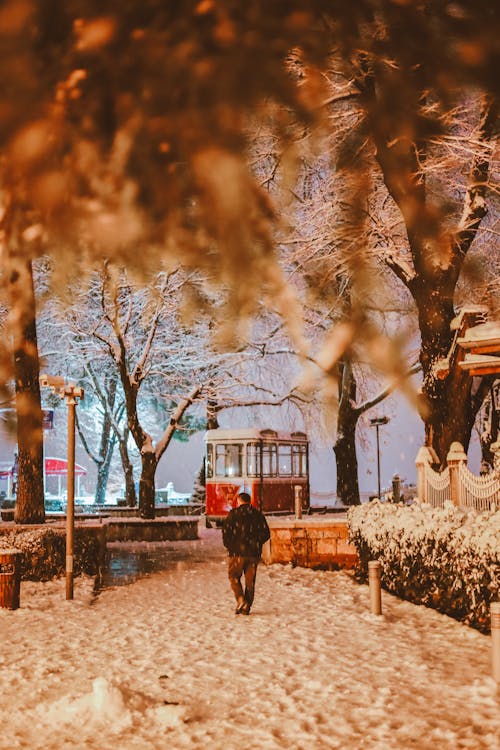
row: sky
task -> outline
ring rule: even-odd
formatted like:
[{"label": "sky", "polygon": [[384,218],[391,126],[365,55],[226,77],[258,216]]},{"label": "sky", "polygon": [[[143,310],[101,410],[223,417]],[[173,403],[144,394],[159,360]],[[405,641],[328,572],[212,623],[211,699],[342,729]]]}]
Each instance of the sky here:
[{"label": "sky", "polygon": [[[166,569],[126,586],[116,586],[94,594],[92,578],[75,578],[75,600],[66,602],[64,579],[43,583],[21,582],[21,607],[14,611],[0,609],[0,750],[154,750],[168,747],[177,750],[399,750],[500,750],[500,693],[491,675],[491,638],[440,614],[382,593],[382,616],[370,615],[368,587],[355,582],[350,574],[274,565],[258,567],[255,604],[249,617],[235,616],[220,531],[200,528],[200,540],[162,544],[171,557]],[[139,544],[138,550],[158,550],[158,545]]]}]

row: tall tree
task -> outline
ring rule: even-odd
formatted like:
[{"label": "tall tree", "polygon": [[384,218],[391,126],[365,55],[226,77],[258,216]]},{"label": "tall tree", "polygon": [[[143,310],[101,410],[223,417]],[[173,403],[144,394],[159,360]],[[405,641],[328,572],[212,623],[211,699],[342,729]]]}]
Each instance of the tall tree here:
[{"label": "tall tree", "polygon": [[[154,518],[155,476],[158,463],[168,446],[186,411],[200,395],[203,383],[196,383],[195,352],[186,345],[190,337],[184,337],[178,315],[178,296],[184,282],[181,273],[160,274],[149,289],[139,289],[133,286],[123,273],[115,273],[106,266],[100,281],[100,311],[90,335],[105,345],[115,365],[124,395],[128,429],[139,451],[141,463],[141,474],[139,482],[139,514],[145,518]],[[152,433],[146,428],[139,401],[139,390],[148,386],[158,400],[176,404],[169,412],[166,426],[160,429],[160,435],[156,441]]]},{"label": "tall tree", "polygon": [[[398,254],[387,253],[386,260],[389,266],[409,290],[416,304],[421,338],[420,360],[423,374],[423,398],[422,411],[425,423],[427,443],[433,447],[443,464],[451,443],[457,439],[467,448],[479,403],[472,397],[472,383],[468,374],[455,367],[440,378],[438,371],[439,360],[447,358],[454,340],[452,322],[456,315],[454,301],[457,284],[466,258],[487,210],[488,181],[497,113],[497,105],[487,98],[481,108],[477,125],[469,136],[479,143],[472,156],[468,183],[463,193],[461,214],[453,226],[453,213],[445,225],[434,207],[425,164],[433,147],[425,140],[408,138],[404,130],[405,122],[396,120],[373,130],[376,155],[388,192],[400,210],[406,229],[410,255],[408,260]],[[359,81],[368,117],[378,106],[376,73],[371,67]]]},{"label": "tall tree", "polygon": [[15,382],[17,431],[17,454],[18,458],[15,521],[19,523],[30,524],[45,522],[43,474],[43,439],[36,320],[36,306],[31,262],[20,252],[15,249],[15,233],[9,242],[8,285],[14,376]]},{"label": "tall tree", "polygon": [[[320,186],[318,206],[329,195],[335,210],[326,222],[327,232],[318,231],[315,241],[306,244],[316,269],[307,281],[317,295],[328,288],[327,257],[349,283],[349,308],[338,326],[338,336],[333,332],[324,342],[335,354],[328,359],[332,367],[362,345],[365,353],[378,366],[385,364],[376,350],[387,351],[370,321],[369,308],[382,288],[376,277],[387,284],[387,278],[374,270],[374,258],[380,257],[405,285],[416,308],[421,342],[420,361],[424,380],[419,405],[426,429],[426,440],[435,450],[440,462],[444,462],[451,442],[458,439],[467,447],[476,413],[489,386],[487,381],[473,394],[471,378],[458,367],[444,368],[454,346],[458,283],[465,272],[473,243],[480,249],[488,205],[499,206],[491,176],[498,172],[498,153],[495,140],[498,108],[495,100],[478,92],[462,91],[460,105],[452,109],[437,85],[431,92],[424,84],[429,83],[427,63],[413,45],[405,58],[397,62],[379,57],[375,51],[356,55],[352,65],[336,57],[329,74],[332,88],[327,104],[331,111],[332,133],[329,142],[336,169],[323,165],[323,172],[330,172],[333,188],[323,189],[321,169],[313,178]],[[485,228],[491,230],[489,252],[492,257],[500,252],[493,226]],[[394,348],[387,362],[397,376],[398,358]],[[331,292],[331,307],[340,303],[336,286]]]},{"label": "tall tree", "polygon": [[[87,438],[87,430],[82,423],[82,419],[77,416],[77,428],[84,450],[97,467],[97,476],[95,494],[95,504],[103,504],[106,500],[106,492],[115,448],[119,440],[123,440],[121,422],[124,410],[124,404],[123,399],[117,399],[118,376],[115,371],[97,374],[92,363],[87,361],[84,365],[85,377],[80,379],[85,389],[86,394],[91,394],[95,403],[93,409],[99,411],[99,420],[100,434],[96,451],[92,443]],[[95,419],[90,433],[95,437],[96,428]],[[128,469],[129,459],[124,473],[127,478],[132,468]],[[130,499],[131,504],[135,506],[135,489]],[[79,360],[75,356],[74,367]]]}]

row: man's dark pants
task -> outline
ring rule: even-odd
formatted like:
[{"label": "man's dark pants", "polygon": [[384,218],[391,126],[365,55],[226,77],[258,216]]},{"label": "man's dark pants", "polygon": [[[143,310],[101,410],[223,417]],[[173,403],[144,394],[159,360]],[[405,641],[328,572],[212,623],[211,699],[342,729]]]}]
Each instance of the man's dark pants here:
[{"label": "man's dark pants", "polygon": [[[259,562],[259,558],[255,557],[229,556],[228,561],[228,575],[231,587],[237,601],[244,599],[249,608],[254,601],[255,583],[257,568]],[[245,592],[243,590],[240,579],[244,575],[245,584]]]}]

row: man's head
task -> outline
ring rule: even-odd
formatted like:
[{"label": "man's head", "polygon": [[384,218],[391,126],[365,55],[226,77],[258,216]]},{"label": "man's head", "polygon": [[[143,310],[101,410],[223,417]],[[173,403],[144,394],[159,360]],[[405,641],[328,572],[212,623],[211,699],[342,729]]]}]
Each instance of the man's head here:
[{"label": "man's head", "polygon": [[238,500],[239,504],[244,504],[249,503],[251,502],[251,498],[250,494],[244,491],[238,493]]}]

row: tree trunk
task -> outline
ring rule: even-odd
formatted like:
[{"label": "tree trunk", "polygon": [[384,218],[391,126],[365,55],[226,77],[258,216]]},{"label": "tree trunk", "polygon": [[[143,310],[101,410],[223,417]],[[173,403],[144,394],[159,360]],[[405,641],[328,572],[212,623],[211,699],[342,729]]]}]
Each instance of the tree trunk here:
[{"label": "tree trunk", "polygon": [[337,473],[337,497],[343,504],[348,506],[360,504],[358,477],[358,466],[355,439],[355,424],[353,424],[347,432],[338,438],[334,446],[334,451],[336,459]]},{"label": "tree trunk", "polygon": [[116,436],[112,431],[111,419],[105,414],[103,420],[103,425],[101,435],[101,443],[99,453],[101,459],[98,465],[97,480],[96,484],[95,499],[95,504],[105,504],[106,492],[109,478],[110,468],[116,442]]},{"label": "tree trunk", "polygon": [[109,476],[111,463],[116,443],[116,435],[112,429],[112,422],[110,414],[113,411],[116,398],[117,377],[114,373],[111,378],[105,378],[105,394],[107,397],[103,404],[103,419],[99,450],[99,458],[95,497],[95,504],[105,504],[106,492]]},{"label": "tree trunk", "polygon": [[440,285],[435,282],[432,289],[428,281],[414,296],[417,304],[421,337],[421,351],[420,358],[423,375],[422,395],[423,399],[422,415],[425,423],[426,444],[432,446],[438,457],[441,465],[445,465],[448,451],[452,442],[459,441],[467,452],[475,416],[471,396],[472,380],[466,371],[462,371],[451,359],[449,372],[446,377],[439,378],[436,372],[435,366],[439,360],[447,357],[453,342],[454,333],[451,329],[451,323],[455,315],[449,293],[444,293]]},{"label": "tree trunk", "polygon": [[358,477],[358,467],[356,447],[356,428],[359,414],[355,407],[356,389],[356,382],[350,361],[344,360],[339,367],[339,406],[337,418],[337,437],[333,448],[336,457],[337,479],[337,497],[345,505],[356,505],[360,504]]},{"label": "tree trunk", "polygon": [[148,451],[141,454],[142,467],[139,485],[139,516],[145,519],[155,519],[155,474],[157,466],[157,461],[153,451]]},{"label": "tree trunk", "polygon": [[133,466],[128,453],[127,443],[128,435],[128,431],[126,431],[122,439],[119,440],[119,449],[125,481],[125,495],[126,505],[130,507],[136,507],[137,503],[137,498],[134,479],[134,473]]},{"label": "tree trunk", "polygon": [[36,306],[31,262],[12,255],[10,261],[9,285],[12,329],[17,422],[18,458],[17,498],[15,517],[16,522],[26,524],[45,523],[43,475],[43,441],[42,418],[39,378],[39,363],[36,330]]},{"label": "tree trunk", "polygon": [[496,404],[500,402],[500,379],[490,385],[489,391],[487,396],[483,403],[483,412],[480,427],[481,463],[481,474],[485,474],[494,469],[494,453],[490,447],[499,440],[500,417],[500,411],[496,408]]},{"label": "tree trunk", "polygon": [[[95,496],[95,504],[100,505],[104,504],[106,500],[106,492],[108,483],[113,450],[110,448],[100,464],[98,466]],[[112,435],[109,440],[113,440]]]}]

